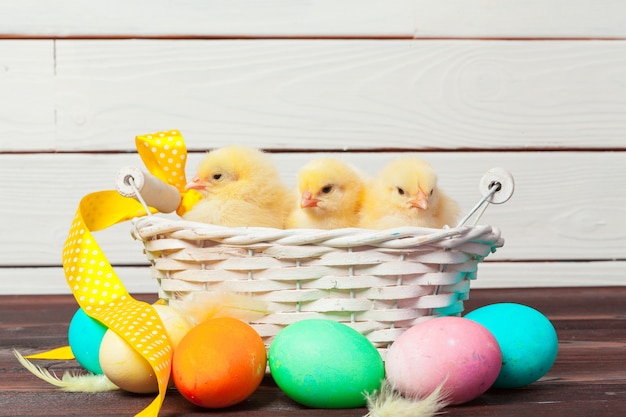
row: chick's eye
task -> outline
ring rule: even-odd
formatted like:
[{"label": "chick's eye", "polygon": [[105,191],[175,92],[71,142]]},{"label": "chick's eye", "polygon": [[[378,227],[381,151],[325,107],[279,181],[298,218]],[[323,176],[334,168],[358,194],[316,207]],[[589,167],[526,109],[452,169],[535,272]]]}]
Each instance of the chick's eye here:
[{"label": "chick's eye", "polygon": [[222,175],[223,174],[217,173],[215,174],[211,177],[215,180],[217,180],[221,179]]},{"label": "chick's eye", "polygon": [[333,186],[331,185],[327,185],[321,189],[322,193],[327,194],[331,192],[333,188]]},{"label": "chick's eye", "polygon": [[434,189],[431,189],[429,195],[432,196],[434,192]]},{"label": "chick's eye", "polygon": [[399,195],[404,195],[405,193],[404,189],[400,187],[396,187],[397,191]]}]

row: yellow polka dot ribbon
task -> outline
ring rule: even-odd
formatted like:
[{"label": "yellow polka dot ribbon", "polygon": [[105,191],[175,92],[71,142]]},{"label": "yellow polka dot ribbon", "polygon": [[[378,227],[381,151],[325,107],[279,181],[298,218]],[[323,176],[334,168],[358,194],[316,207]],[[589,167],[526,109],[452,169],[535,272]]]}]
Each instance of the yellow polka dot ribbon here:
[{"label": "yellow polka dot ribbon", "polygon": [[[134,299],[127,291],[91,233],[124,221],[147,214],[141,204],[132,198],[123,197],[115,191],[100,191],[86,196],[81,200],[63,249],[63,266],[67,282],[78,303],[87,315],[99,321],[118,334],[150,364],[158,380],[159,394],[151,404],[136,416],[158,416],[167,388],[171,370],[172,348],[161,320],[152,305]],[[178,131],[169,131],[136,137],[137,149],[148,170],[154,175],[165,182],[176,187],[181,193],[181,205],[178,212],[183,213],[199,200],[198,196],[185,191],[185,165],[187,154],[183,139]],[[65,359],[67,351],[62,348],[39,355],[33,355],[28,358],[50,358],[56,354],[58,359]]]},{"label": "yellow polka dot ribbon", "polygon": [[171,131],[167,132],[161,132],[136,137],[136,144],[137,150],[145,165],[151,174],[168,184],[173,186],[178,189],[181,194],[181,202],[176,212],[181,216],[202,198],[201,194],[195,190],[185,190],[186,179],[184,170],[187,156],[183,138],[178,131]]},{"label": "yellow polka dot ribbon", "polygon": [[114,224],[147,214],[139,202],[119,195],[116,191],[103,191],[87,195],[81,201],[63,249],[63,266],[67,282],[78,303],[87,315],[97,320],[118,334],[150,364],[157,378],[159,390],[157,398],[137,416],[157,416],[166,392],[171,368],[172,349],[162,322],[155,310],[150,304],[136,300],[128,293],[123,284],[92,235],[91,231],[101,230]]}]

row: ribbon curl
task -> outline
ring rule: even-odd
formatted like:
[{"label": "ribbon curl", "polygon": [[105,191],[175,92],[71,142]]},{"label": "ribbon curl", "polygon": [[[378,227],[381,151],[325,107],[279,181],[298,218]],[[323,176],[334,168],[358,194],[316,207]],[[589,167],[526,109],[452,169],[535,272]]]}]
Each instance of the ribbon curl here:
[{"label": "ribbon curl", "polygon": [[[99,321],[120,336],[150,364],[157,378],[159,393],[149,406],[139,413],[136,417],[158,416],[167,388],[171,370],[172,348],[163,324],[152,305],[135,299],[129,294],[91,233],[111,226],[118,223],[148,214],[141,204],[132,198],[124,197],[115,191],[101,191],[86,195],[80,202],[63,249],[62,261],[67,283],[78,303],[87,315]],[[187,153],[183,138],[177,130],[144,135],[136,137],[137,150],[150,173],[165,182],[176,187],[181,192],[181,203],[177,211],[181,215],[192,207],[201,197],[199,193],[186,191],[185,167]],[[29,359],[68,359],[71,355],[66,347],[30,356]]]}]

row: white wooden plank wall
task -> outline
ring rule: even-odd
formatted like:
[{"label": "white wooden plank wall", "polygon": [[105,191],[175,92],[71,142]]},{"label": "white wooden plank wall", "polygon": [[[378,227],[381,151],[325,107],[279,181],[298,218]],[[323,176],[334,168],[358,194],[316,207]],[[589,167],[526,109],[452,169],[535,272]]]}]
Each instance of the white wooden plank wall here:
[{"label": "white wooden plank wall", "polygon": [[[62,244],[81,196],[111,187],[119,167],[142,164],[134,151],[134,135],[180,128],[192,153],[187,170],[190,175],[205,150],[237,142],[270,150],[287,181],[293,184],[297,168],[314,156],[308,150],[336,154],[372,173],[394,156],[411,152],[430,160],[439,172],[442,185],[468,211],[478,199],[478,180],[489,167],[504,166],[516,176],[516,194],[507,204],[489,207],[482,221],[500,227],[507,244],[479,267],[477,287],[626,285],[626,3],[615,0],[499,0],[387,0],[299,1],[277,0],[101,1],[57,0],[53,2],[0,0],[0,285],[0,294],[68,293],[60,265]],[[131,292],[155,291],[139,243],[132,240],[126,223],[94,235]]]}]

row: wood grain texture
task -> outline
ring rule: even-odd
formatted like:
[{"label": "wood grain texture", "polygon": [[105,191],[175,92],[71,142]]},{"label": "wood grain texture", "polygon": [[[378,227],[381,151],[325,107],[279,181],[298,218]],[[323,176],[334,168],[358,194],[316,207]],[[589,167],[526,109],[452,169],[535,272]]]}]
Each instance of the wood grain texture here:
[{"label": "wood grain texture", "polygon": [[492,262],[486,261],[479,266],[478,279],[472,283],[472,288],[536,288],[569,287],[616,286],[626,286],[626,261],[580,261],[560,262],[556,261],[546,262]]},{"label": "wood grain texture", "polygon": [[[623,23],[626,3],[618,0],[499,0],[350,0],[340,1],[239,0],[135,1],[110,0],[105,2],[8,0],[0,2],[0,179],[0,292],[66,292],[60,265],[61,246],[80,198],[89,192],[112,188],[114,175],[124,165],[142,166],[133,148],[135,135],[169,129],[181,129],[192,151],[200,151],[237,142],[284,153],[274,155],[286,180],[293,183],[296,169],[309,159],[308,150],[332,150],[373,172],[398,151],[425,151],[441,175],[442,185],[461,202],[464,213],[478,200],[477,181],[488,168],[501,165],[514,173],[518,187],[512,201],[489,209],[482,221],[502,228],[506,246],[490,257],[476,286],[491,287],[589,285],[592,272],[606,285],[624,285],[623,263],[626,259],[626,193],[623,183],[626,176],[626,27]],[[130,239],[128,223],[98,233],[96,237],[113,263],[127,275],[131,288],[152,289],[144,279],[142,245]],[[202,155],[193,152],[188,174]]]},{"label": "wood grain texture", "polygon": [[461,37],[490,38],[626,38],[622,17],[626,11],[624,3],[618,0],[552,0],[548,2],[536,0],[503,0],[495,2],[476,0],[375,0],[309,1],[267,0],[260,3],[253,0],[196,0],[172,3],[165,0],[127,2],[120,0],[99,1],[86,3],[78,0],[58,0],[53,3],[30,0],[5,0],[0,5],[0,36],[63,37],[260,37],[427,37],[457,38]]},{"label": "wood grain texture", "polygon": [[[513,390],[491,389],[473,402],[444,409],[444,415],[451,417],[490,417],[497,416],[520,417],[559,417],[620,416],[626,408],[626,347],[625,304],[626,288],[592,288],[472,290],[466,305],[469,311],[484,305],[500,302],[517,302],[536,308],[548,317],[554,325],[559,339],[559,352],[555,363],[545,377],[525,387]],[[11,351],[14,347],[24,354],[35,353],[67,344],[67,327],[78,305],[71,296],[8,296],[0,297],[0,365],[4,378],[0,379],[0,416],[95,416],[132,416],[145,407],[152,398],[115,392],[92,394],[63,393],[38,380],[18,364]],[[360,417],[366,414],[367,409],[328,410],[307,409],[288,399],[268,376],[256,392],[242,404],[225,410],[214,410],[209,413],[214,416],[298,417],[326,415],[330,417]],[[169,390],[159,416],[167,417],[185,416],[195,417],[207,416],[207,411],[193,406],[174,390]],[[66,370],[80,370],[75,361],[38,361],[40,365],[61,374]],[[149,303],[155,300],[154,294],[140,294],[136,297]]]},{"label": "wood grain texture", "polygon": [[540,39],[559,38],[623,38],[625,34],[622,17],[626,11],[626,5],[618,0],[576,0],[572,1],[512,0],[486,1],[480,0],[415,0],[415,17],[416,37],[452,37],[485,39],[486,38],[536,38]]},{"label": "wood grain texture", "polygon": [[275,0],[259,2],[248,0],[192,0],[183,2],[153,1],[140,0],[129,3],[122,0],[99,1],[87,3],[75,0],[60,0],[50,4],[29,0],[3,1],[0,10],[0,35],[8,36],[67,37],[272,37],[360,36],[374,37],[411,37],[413,33],[413,14],[414,6],[412,0],[344,0],[340,2],[329,0],[303,1]]},{"label": "wood grain texture", "polygon": [[[356,149],[381,148],[436,149],[625,148],[623,133],[626,129],[626,86],[623,82],[626,65],[626,41],[505,42],[366,40],[178,41],[128,40],[94,41],[56,40],[54,94],[34,83],[19,99],[25,103],[54,103],[54,113],[48,107],[39,118],[50,117],[34,138],[31,127],[19,127],[20,114],[0,119],[0,132],[18,123],[12,142],[4,135],[0,140],[0,151],[17,148],[26,151],[49,149],[68,151],[130,150],[134,134],[177,127],[193,137],[203,138],[204,148],[238,142],[271,149]],[[41,63],[52,73],[51,61]],[[16,55],[20,49],[19,42],[12,44]],[[16,75],[28,82],[28,74]]]},{"label": "wood grain texture", "polygon": [[56,130],[55,123],[55,90],[53,41],[33,41],[1,40],[0,45],[0,151],[15,150],[29,147],[28,143],[44,149],[51,149],[55,147],[54,139]]},{"label": "wood grain texture", "polygon": [[[510,170],[516,178],[516,193],[506,204],[490,206],[480,222],[500,227],[505,238],[505,246],[487,259],[494,261],[601,261],[626,259],[626,218],[623,214],[626,203],[626,190],[621,186],[626,174],[626,152],[553,152],[503,153],[486,152],[482,153],[429,153],[422,156],[429,160],[439,172],[442,188],[461,202],[463,212],[468,212],[479,199],[478,181],[490,167],[503,166]],[[80,199],[88,193],[113,188],[115,175],[120,168],[127,166],[144,167],[136,154],[34,154],[29,155],[0,155],[0,177],[21,179],[0,183],[0,194],[20,203],[3,203],[0,207],[0,226],[4,233],[0,237],[0,266],[60,266],[61,249]],[[129,236],[130,226],[127,222],[99,232],[95,236],[111,262],[117,265],[146,264],[141,244]],[[339,156],[373,174],[388,161],[402,153],[369,153],[319,154]],[[287,183],[294,184],[296,170],[314,156],[307,154],[271,154]],[[554,265],[538,263],[533,269],[559,282],[580,283],[581,279],[569,275],[575,267],[570,263],[563,264],[562,277]],[[513,279],[490,281],[495,286],[527,285],[529,281],[541,286],[544,279],[524,278],[524,268],[511,264],[505,271],[519,271]],[[607,280],[618,283],[620,263],[608,267]],[[190,176],[203,154],[193,153],[189,158],[187,172]]]}]

